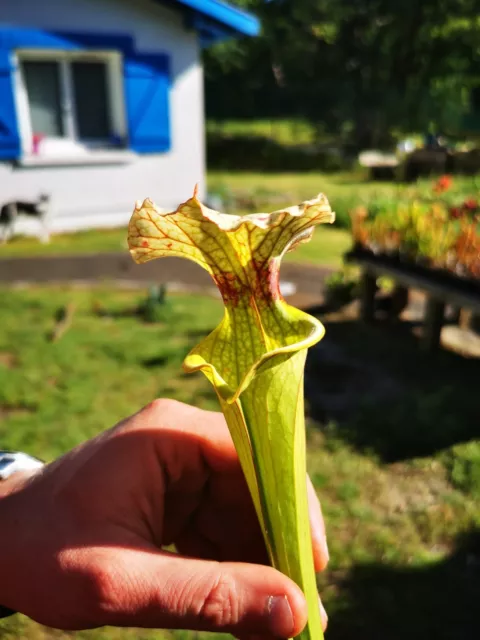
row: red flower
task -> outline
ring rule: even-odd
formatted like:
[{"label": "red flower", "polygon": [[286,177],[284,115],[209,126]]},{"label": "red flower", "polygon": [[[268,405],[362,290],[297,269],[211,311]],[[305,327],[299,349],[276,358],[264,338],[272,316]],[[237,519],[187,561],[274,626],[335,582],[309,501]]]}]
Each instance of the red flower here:
[{"label": "red flower", "polygon": [[479,207],[479,203],[474,198],[470,198],[465,200],[464,205],[465,208],[471,211],[475,211]]},{"label": "red flower", "polygon": [[434,186],[434,191],[437,193],[441,193],[448,190],[452,185],[453,181],[451,176],[449,175],[442,175],[437,181]]},{"label": "red flower", "polygon": [[462,215],[462,210],[458,207],[452,207],[450,210],[450,214],[451,218],[456,219],[460,218]]}]

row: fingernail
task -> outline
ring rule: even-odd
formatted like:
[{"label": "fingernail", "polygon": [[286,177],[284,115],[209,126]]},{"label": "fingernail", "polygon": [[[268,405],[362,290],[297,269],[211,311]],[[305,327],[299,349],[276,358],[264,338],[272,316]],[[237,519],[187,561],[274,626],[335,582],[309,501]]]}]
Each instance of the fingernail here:
[{"label": "fingernail", "polygon": [[293,635],[294,627],[294,620],[292,611],[290,605],[286,596],[270,596],[268,600],[269,628],[270,632],[275,636],[281,638],[289,638]]},{"label": "fingernail", "polygon": [[319,599],[319,604],[322,622],[323,631],[325,631],[327,627],[328,623],[328,616],[322,602],[320,598]]}]

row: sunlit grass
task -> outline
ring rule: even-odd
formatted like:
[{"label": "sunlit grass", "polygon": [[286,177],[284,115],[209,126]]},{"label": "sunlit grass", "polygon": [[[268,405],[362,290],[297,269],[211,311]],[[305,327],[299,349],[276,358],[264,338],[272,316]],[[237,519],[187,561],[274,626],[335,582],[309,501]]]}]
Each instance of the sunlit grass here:
[{"label": "sunlit grass", "polygon": [[[389,340],[388,333],[339,324],[337,332],[334,325],[327,326],[327,336],[332,335],[353,356],[362,358],[366,366],[388,366],[399,378],[404,406],[363,410],[356,418],[357,440],[347,428],[332,424],[321,429],[311,420],[308,429],[309,469],[323,504],[328,531],[331,560],[329,569],[321,581],[321,590],[332,618],[330,638],[355,637],[354,629],[382,620],[376,637],[400,638],[393,630],[416,624],[418,638],[438,637],[431,633],[435,619],[420,612],[436,605],[444,590],[464,579],[454,563],[451,574],[447,560],[460,533],[480,527],[480,513],[474,463],[479,460],[477,443],[451,447],[446,443],[457,433],[459,441],[470,427],[468,410],[475,416],[472,396],[474,363],[463,369],[461,388],[455,371],[449,378],[450,360],[447,355],[433,363],[402,341]],[[223,310],[219,300],[197,295],[169,295],[163,323],[145,324],[135,311],[146,294],[104,289],[86,290],[54,287],[19,290],[1,289],[2,313],[0,327],[0,440],[2,447],[25,450],[48,461],[126,416],[158,396],[172,397],[207,409],[218,407],[210,385],[202,375],[185,376],[180,366],[185,355],[219,320]],[[73,635],[86,640],[119,640],[124,639],[201,640],[208,634],[135,630],[102,629]],[[39,640],[72,638],[70,633],[51,632],[19,616],[0,622],[0,638]],[[422,599],[419,611],[406,618],[397,597],[408,600],[409,596],[395,590],[409,574],[408,592],[415,594],[415,571],[419,571]],[[407,458],[395,463],[382,462],[378,451],[399,452],[407,438],[418,439],[427,452],[422,458]],[[49,341],[59,309],[70,303],[76,304],[72,324],[58,342]],[[448,592],[450,612],[464,605],[465,592]],[[368,598],[371,605],[358,608],[358,596],[351,584]],[[396,594],[385,609],[386,593]],[[425,380],[421,393],[415,391],[420,380]],[[328,384],[328,379],[318,379],[319,388]],[[438,585],[437,571],[446,578]],[[371,441],[372,450],[359,444]],[[471,396],[471,408],[463,408]],[[420,426],[412,428],[413,416]]]}]

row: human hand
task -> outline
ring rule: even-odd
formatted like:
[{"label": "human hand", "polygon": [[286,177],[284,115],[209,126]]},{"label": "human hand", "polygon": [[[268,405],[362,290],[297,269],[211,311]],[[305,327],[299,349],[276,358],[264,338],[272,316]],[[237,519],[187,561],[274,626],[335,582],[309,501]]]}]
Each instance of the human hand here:
[{"label": "human hand", "polygon": [[[9,579],[0,581],[0,603],[23,613],[44,625],[64,629],[84,629],[107,625],[158,628],[177,628],[229,632],[245,640],[293,637],[298,634],[306,623],[307,611],[303,593],[290,579],[269,566],[266,551],[253,507],[231,438],[222,415],[168,400],[158,400],[110,430],[86,442],[31,477],[15,473],[10,495],[0,500],[0,566]],[[315,569],[324,570],[328,560],[323,520],[316,494],[309,482],[309,498]],[[164,549],[174,543],[179,554]]]}]

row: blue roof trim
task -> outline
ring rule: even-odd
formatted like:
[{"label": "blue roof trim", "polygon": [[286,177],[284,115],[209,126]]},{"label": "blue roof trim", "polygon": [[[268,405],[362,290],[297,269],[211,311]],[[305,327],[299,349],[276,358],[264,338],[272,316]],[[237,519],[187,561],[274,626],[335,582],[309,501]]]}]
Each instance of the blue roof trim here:
[{"label": "blue roof trim", "polygon": [[175,1],[194,11],[217,22],[238,34],[249,36],[256,36],[260,34],[261,24],[258,18],[252,14],[219,0],[177,0]]}]

